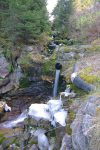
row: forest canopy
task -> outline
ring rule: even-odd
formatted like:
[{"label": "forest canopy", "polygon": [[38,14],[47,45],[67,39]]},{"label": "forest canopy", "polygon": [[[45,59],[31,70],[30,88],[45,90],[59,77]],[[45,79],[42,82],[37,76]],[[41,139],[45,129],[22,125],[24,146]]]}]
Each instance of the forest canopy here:
[{"label": "forest canopy", "polygon": [[0,33],[1,37],[0,38],[3,40],[0,40],[2,43],[4,38],[5,39],[10,40],[13,44],[16,42],[21,40],[25,42],[26,43],[31,39],[37,39],[40,35],[41,33],[48,32],[50,28],[49,20],[48,18],[48,14],[46,6],[46,0],[9,0],[0,0]]}]

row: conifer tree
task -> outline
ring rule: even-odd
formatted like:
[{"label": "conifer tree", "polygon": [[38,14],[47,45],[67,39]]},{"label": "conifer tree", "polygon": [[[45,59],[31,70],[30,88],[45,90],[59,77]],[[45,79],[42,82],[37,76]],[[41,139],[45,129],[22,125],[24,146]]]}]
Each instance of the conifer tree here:
[{"label": "conifer tree", "polygon": [[22,41],[26,42],[30,39],[35,39],[40,36],[41,33],[46,32],[49,30],[49,26],[48,15],[46,7],[46,0],[0,0],[0,18],[1,22],[0,27],[2,34],[6,34],[6,36],[10,39],[12,43],[16,43],[18,40],[22,40]]},{"label": "conifer tree", "polygon": [[73,0],[59,0],[56,7],[55,8],[53,12],[54,18],[54,24],[53,22],[54,29],[55,29],[60,32],[64,37],[64,33],[66,35],[68,31],[69,21],[70,13],[71,15],[73,7],[72,3],[73,5]]}]

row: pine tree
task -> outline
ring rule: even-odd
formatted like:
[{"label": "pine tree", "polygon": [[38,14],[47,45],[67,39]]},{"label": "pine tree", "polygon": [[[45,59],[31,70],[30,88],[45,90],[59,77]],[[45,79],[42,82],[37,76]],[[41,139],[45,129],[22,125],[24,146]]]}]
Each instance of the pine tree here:
[{"label": "pine tree", "polygon": [[73,5],[72,7],[73,1],[74,0],[59,0],[56,7],[55,8],[53,12],[54,18],[55,18],[54,21],[53,25],[56,30],[60,32],[64,36],[65,33],[65,37],[68,32],[69,20],[70,14],[72,13]]},{"label": "pine tree", "polygon": [[26,42],[30,39],[35,39],[40,36],[41,33],[46,32],[49,30],[49,26],[48,15],[46,7],[46,0],[10,0],[1,0],[0,3],[0,18],[1,22],[0,27],[2,31],[3,34],[7,34],[6,35],[14,45],[17,41],[21,40],[25,42]]}]

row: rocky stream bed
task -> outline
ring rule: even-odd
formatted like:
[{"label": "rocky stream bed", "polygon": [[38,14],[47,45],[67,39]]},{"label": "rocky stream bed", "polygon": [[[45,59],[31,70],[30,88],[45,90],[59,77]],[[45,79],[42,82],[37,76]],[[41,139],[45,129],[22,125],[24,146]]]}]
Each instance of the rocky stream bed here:
[{"label": "rocky stream bed", "polygon": [[[98,50],[90,54],[90,50],[93,49],[90,45],[85,45],[87,46],[83,46],[77,47],[78,46],[71,47],[61,46],[59,49],[57,48],[52,55],[48,56],[42,54],[31,46],[31,50],[28,46],[24,47],[24,51],[21,56],[17,61],[16,69],[11,73],[10,63],[6,59],[3,54],[0,54],[0,101],[6,101],[13,111],[5,113],[0,113],[0,128],[1,126],[0,133],[0,139],[1,149],[7,150],[16,149],[21,149],[23,141],[26,146],[24,149],[37,150],[37,139],[31,138],[27,134],[27,130],[24,125],[28,126],[27,121],[22,124],[20,124],[17,128],[9,129],[2,128],[2,123],[7,122],[5,121],[10,121],[16,118],[26,109],[33,103],[46,103],[52,97],[52,93],[54,78],[55,70],[54,66],[56,62],[60,62],[63,66],[62,69],[61,74],[64,78],[60,82],[59,92],[63,92],[68,84],[70,84],[72,89],[76,94],[75,98],[67,97],[62,96],[62,100],[64,104],[64,108],[68,111],[68,115],[66,121],[66,127],[60,127],[56,129],[51,128],[51,126],[47,123],[41,123],[47,131],[50,130],[47,135],[51,144],[53,141],[54,147],[55,150],[100,150],[100,140],[99,136],[100,126],[100,93],[99,88],[100,78],[100,68],[99,64],[100,60],[100,55]],[[80,77],[88,83],[96,86],[96,91],[91,92],[89,93],[79,89],[72,84],[70,78],[72,71],[73,73],[74,64],[77,64],[76,69]],[[29,63],[24,61],[27,53],[28,59]],[[20,83],[20,78],[24,79]],[[57,98],[55,99],[59,99],[59,93]],[[29,59],[30,54],[32,59]],[[18,142],[22,140],[22,143]],[[35,122],[36,126],[38,124]],[[15,149],[14,147],[13,143],[15,145]]]}]

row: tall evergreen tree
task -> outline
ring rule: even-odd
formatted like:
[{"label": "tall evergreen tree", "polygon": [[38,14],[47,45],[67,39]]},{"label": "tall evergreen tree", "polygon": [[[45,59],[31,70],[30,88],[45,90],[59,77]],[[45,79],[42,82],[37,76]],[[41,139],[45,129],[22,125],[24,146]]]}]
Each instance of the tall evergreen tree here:
[{"label": "tall evergreen tree", "polygon": [[53,12],[54,18],[54,24],[53,22],[54,29],[55,29],[60,32],[64,37],[64,33],[66,35],[68,31],[69,19],[71,12],[72,14],[73,5],[72,7],[73,1],[74,0],[58,0],[57,6],[55,8]]},{"label": "tall evergreen tree", "polygon": [[0,0],[0,18],[1,22],[0,27],[3,33],[5,33],[8,38],[14,43],[16,43],[19,39],[24,41],[27,42],[30,38],[36,39],[41,33],[46,32],[48,31],[49,27],[48,15],[46,7],[46,0],[10,0]]}]

